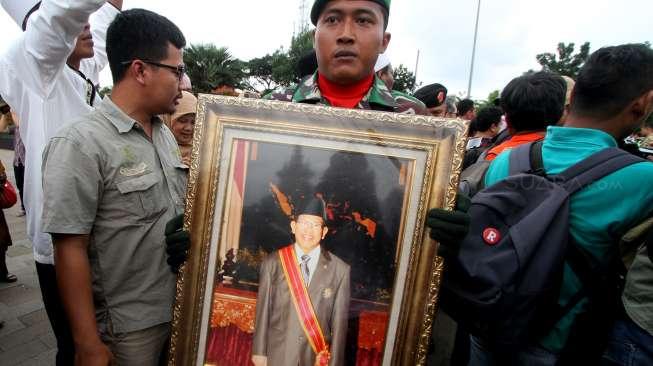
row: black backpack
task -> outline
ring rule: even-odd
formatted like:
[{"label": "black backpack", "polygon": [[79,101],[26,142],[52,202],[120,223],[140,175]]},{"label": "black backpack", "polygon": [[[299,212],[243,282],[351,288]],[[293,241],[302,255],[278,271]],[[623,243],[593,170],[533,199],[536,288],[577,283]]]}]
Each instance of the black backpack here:
[{"label": "black backpack", "polygon": [[590,280],[597,283],[610,274],[609,270],[597,267],[583,249],[573,243],[569,234],[569,197],[598,179],[627,166],[643,160],[616,148],[609,148],[595,154],[556,175],[548,176],[544,173],[542,162],[542,141],[514,147],[510,156],[510,176],[478,192],[473,198],[469,212],[472,218],[469,233],[461,243],[456,253],[446,258],[441,297],[441,303],[444,310],[473,335],[481,337],[499,346],[522,345],[536,340],[545,334],[588,293],[580,292],[564,309],[557,306],[561,282],[565,260],[588,288]]}]

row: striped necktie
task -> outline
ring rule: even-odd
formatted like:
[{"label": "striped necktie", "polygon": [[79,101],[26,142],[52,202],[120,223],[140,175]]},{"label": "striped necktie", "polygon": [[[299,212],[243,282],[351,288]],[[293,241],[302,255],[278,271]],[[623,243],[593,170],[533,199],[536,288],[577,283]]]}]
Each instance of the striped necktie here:
[{"label": "striped necktie", "polygon": [[304,281],[307,287],[309,284],[310,276],[310,272],[308,266],[308,262],[310,261],[311,257],[305,254],[301,256],[301,260],[300,267],[303,277]]}]

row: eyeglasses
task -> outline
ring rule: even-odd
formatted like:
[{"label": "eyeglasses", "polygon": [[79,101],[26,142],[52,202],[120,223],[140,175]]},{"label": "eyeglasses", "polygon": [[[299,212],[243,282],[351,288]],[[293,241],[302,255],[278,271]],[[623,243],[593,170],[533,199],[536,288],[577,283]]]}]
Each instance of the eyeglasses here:
[{"label": "eyeglasses", "polygon": [[315,223],[307,221],[298,221],[297,224],[300,227],[304,229],[320,229],[323,227],[322,223]]},{"label": "eyeglasses", "polygon": [[186,69],[185,65],[178,65],[176,66],[159,63],[154,61],[134,59],[135,60],[121,62],[121,65],[128,65],[135,61],[139,60],[140,61],[147,64],[168,69],[175,73],[179,81],[181,81],[186,71]]}]

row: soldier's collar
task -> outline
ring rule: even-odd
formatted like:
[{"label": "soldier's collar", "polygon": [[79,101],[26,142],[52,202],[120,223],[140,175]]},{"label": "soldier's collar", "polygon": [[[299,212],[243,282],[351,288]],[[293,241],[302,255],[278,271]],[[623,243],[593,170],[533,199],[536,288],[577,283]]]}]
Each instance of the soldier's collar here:
[{"label": "soldier's collar", "polygon": [[292,102],[301,103],[317,103],[321,101],[322,97],[319,89],[317,80],[318,76],[317,71],[315,73],[304,78],[298,85],[294,93],[292,98]]},{"label": "soldier's collar", "polygon": [[[367,95],[363,98],[362,102],[366,102],[370,104],[374,104],[380,107],[379,109],[394,111],[397,105],[390,91],[382,80],[375,75],[374,82]],[[292,98],[292,102],[301,103],[319,103],[323,98],[318,86],[318,73],[316,72],[312,75],[310,75],[303,79],[298,85]]]},{"label": "soldier's collar", "polygon": [[383,109],[387,109],[393,112],[397,106],[395,100],[387,86],[384,81],[375,75],[375,80],[373,85],[368,94],[364,99],[368,101],[371,104],[375,104],[383,107]]}]

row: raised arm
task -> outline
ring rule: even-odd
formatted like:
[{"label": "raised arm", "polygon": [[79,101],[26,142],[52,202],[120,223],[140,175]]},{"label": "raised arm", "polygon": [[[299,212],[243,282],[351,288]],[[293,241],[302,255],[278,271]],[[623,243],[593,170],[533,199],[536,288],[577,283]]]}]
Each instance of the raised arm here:
[{"label": "raised arm", "polygon": [[[5,64],[3,68],[14,75],[23,85],[37,95],[47,98],[51,92],[55,81],[64,68],[67,58],[74,47],[76,38],[88,21],[90,15],[97,10],[104,4],[106,0],[44,0],[38,10],[29,17],[26,30],[16,42],[11,46],[0,62]],[[13,87],[10,85],[0,85],[0,90]]]}]

